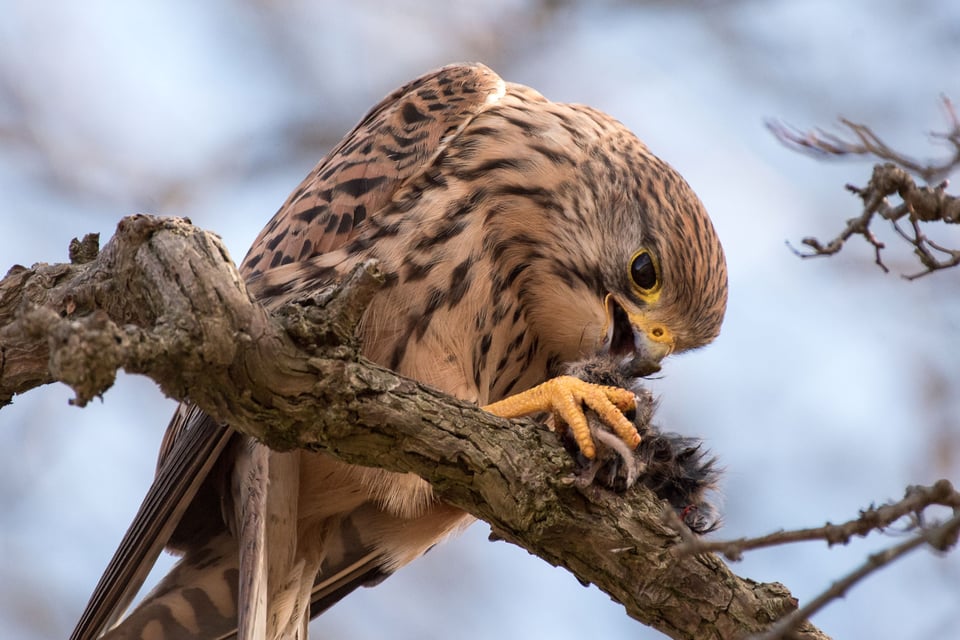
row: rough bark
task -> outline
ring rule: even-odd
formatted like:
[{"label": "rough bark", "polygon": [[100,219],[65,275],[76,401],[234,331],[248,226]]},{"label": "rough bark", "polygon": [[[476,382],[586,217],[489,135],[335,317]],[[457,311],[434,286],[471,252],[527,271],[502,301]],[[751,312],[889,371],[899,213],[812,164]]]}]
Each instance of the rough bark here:
[{"label": "rough bark", "polygon": [[[566,567],[584,583],[593,582],[625,607],[629,615],[675,638],[739,638],[762,630],[798,606],[785,587],[738,578],[717,556],[677,554],[678,535],[662,521],[663,506],[642,486],[622,495],[575,483],[573,462],[553,434],[533,422],[504,420],[363,360],[352,337],[356,322],[379,283],[375,264],[366,265],[342,286],[271,313],[252,299],[218,238],[181,220],[138,215],[121,220],[114,238],[97,254],[89,239],[78,244],[71,264],[15,266],[0,283],[0,408],[19,393],[56,380],[72,386],[79,406],[109,389],[118,369],[150,376],[171,398],[189,397],[212,416],[279,449],[301,447],[326,451],[348,462],[415,473],[432,482],[441,498],[488,522],[496,534],[553,564]],[[800,637],[827,637],[807,623]]]}]

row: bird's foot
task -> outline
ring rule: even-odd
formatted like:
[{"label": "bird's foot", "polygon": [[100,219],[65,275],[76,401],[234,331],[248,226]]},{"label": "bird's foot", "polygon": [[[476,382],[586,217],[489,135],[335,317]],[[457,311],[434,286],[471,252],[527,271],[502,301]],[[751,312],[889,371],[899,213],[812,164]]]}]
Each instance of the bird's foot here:
[{"label": "bird's foot", "polygon": [[620,492],[628,491],[636,484],[641,484],[669,503],[683,522],[696,534],[704,534],[720,526],[721,517],[713,501],[720,472],[717,461],[703,446],[700,439],[661,431],[653,422],[656,400],[636,377],[638,369],[636,363],[600,355],[567,365],[566,373],[592,383],[631,389],[636,398],[636,407],[630,416],[641,438],[640,446],[629,450],[592,411],[586,411],[587,422],[597,446],[596,456],[590,460],[578,454],[579,447],[569,432],[562,435],[564,445],[574,456],[578,466],[576,483],[581,489],[594,485]]},{"label": "bird's foot", "polygon": [[640,444],[641,439],[635,425],[623,414],[636,409],[636,399],[633,392],[621,388],[590,383],[572,376],[559,376],[528,390],[483,407],[486,411],[505,418],[513,418],[540,412],[551,412],[555,417],[555,424],[567,426],[581,453],[590,460],[596,456],[596,447],[585,413],[585,406],[594,412],[604,424],[609,426],[620,440],[632,450]]}]

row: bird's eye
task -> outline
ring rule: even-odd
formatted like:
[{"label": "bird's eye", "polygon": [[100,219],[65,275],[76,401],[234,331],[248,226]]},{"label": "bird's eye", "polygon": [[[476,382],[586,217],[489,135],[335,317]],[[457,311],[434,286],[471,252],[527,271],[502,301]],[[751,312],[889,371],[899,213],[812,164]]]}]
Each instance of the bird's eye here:
[{"label": "bird's eye", "polygon": [[633,282],[643,293],[650,293],[659,286],[659,277],[654,259],[648,250],[642,249],[633,256],[630,266],[630,274]]}]

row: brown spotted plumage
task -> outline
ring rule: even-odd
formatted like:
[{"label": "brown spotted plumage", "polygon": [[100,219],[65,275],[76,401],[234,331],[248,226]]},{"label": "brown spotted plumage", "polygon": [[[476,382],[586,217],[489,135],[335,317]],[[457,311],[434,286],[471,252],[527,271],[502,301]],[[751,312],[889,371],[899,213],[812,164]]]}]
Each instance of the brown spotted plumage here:
[{"label": "brown spotted plumage", "polygon": [[[648,362],[652,371],[665,355],[705,345],[718,335],[726,302],[726,270],[722,250],[704,208],[684,180],[617,121],[589,107],[549,102],[533,89],[506,82],[483,65],[450,66],[417,79],[388,96],[311,172],[260,234],[241,266],[251,292],[272,307],[333,283],[363,260],[378,259],[388,281],[367,309],[360,330],[364,354],[372,360],[506,417],[548,409],[568,423],[583,454],[590,458],[594,441],[585,425],[577,432],[584,398],[631,447],[639,437],[619,411],[632,405],[631,394],[562,378],[537,387],[560,374],[566,363],[601,352]],[[220,638],[236,633],[242,638],[303,638],[308,620],[359,586],[376,583],[470,521],[466,514],[435,499],[429,485],[416,476],[350,466],[313,452],[276,453],[213,422],[185,404],[170,423],[155,483],[73,637],[92,638],[121,614],[163,544],[185,553],[184,558],[145,601],[107,635],[112,638]]]}]

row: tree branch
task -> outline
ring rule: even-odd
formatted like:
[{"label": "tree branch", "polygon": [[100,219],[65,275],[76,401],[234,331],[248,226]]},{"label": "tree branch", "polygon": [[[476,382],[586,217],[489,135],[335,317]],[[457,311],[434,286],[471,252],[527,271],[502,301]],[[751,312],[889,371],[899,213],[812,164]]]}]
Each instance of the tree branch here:
[{"label": "tree branch", "polygon": [[[828,523],[820,527],[777,532],[753,538],[743,538],[725,541],[708,541],[690,536],[678,548],[681,552],[692,554],[711,552],[721,553],[730,560],[737,561],[741,559],[744,551],[805,541],[824,540],[828,545],[847,544],[854,536],[865,537],[875,531],[883,531],[904,517],[912,517],[906,531],[918,528],[925,529],[923,513],[928,506],[937,505],[952,508],[955,516],[960,515],[960,492],[954,489],[949,480],[943,479],[930,486],[911,486],[906,490],[904,498],[897,502],[871,507],[861,511],[858,517],[841,524]],[[946,551],[948,547],[938,548],[945,545],[940,542],[937,550]],[[920,537],[928,535],[921,532]]]},{"label": "tree branch", "polygon": [[[728,541],[705,541],[690,535],[673,517],[673,526],[685,541],[677,549],[688,554],[719,552],[731,560],[740,560],[744,551],[802,541],[823,540],[830,545],[847,544],[853,536],[865,537],[875,531],[884,531],[903,518],[910,519],[904,529],[915,533],[907,540],[869,556],[863,564],[836,581],[827,589],[800,608],[786,616],[753,640],[777,640],[786,636],[801,622],[812,616],[832,601],[843,597],[853,585],[922,545],[927,544],[937,552],[944,553],[956,545],[960,531],[960,494],[947,479],[942,479],[930,486],[910,486],[901,501],[861,510],[859,517],[838,525],[828,523],[821,527],[788,531],[781,531],[754,538],[744,538]],[[936,521],[929,523],[924,510],[934,505],[951,508],[953,516],[944,522]]]},{"label": "tree branch", "polygon": [[[348,462],[417,474],[431,482],[441,498],[490,523],[494,534],[574,573],[584,583],[592,582],[625,606],[629,615],[675,638],[734,638],[762,631],[798,606],[784,586],[739,579],[713,554],[689,555],[676,552],[680,536],[661,520],[662,505],[642,486],[621,495],[575,481],[575,465],[554,434],[533,422],[504,420],[363,360],[353,337],[355,325],[379,283],[375,264],[367,264],[342,286],[270,313],[251,298],[218,238],[192,227],[188,221],[140,215],[122,219],[114,237],[98,255],[87,238],[71,264],[14,266],[0,284],[0,407],[17,394],[56,380],[71,385],[81,406],[110,387],[118,368],[152,377],[171,398],[189,398],[215,418],[280,450],[298,447],[324,451]],[[826,637],[806,621],[800,628],[803,638]]]},{"label": "tree branch", "polygon": [[[952,156],[939,162],[922,162],[897,151],[884,142],[870,127],[844,119],[840,121],[853,137],[849,139],[819,129],[805,132],[776,121],[767,122],[767,127],[778,140],[789,148],[821,159],[855,156],[873,157],[883,162],[874,166],[873,174],[867,186],[861,188],[848,183],[847,190],[862,198],[864,208],[859,216],[847,220],[844,229],[826,244],[813,237],[806,237],[800,242],[812,250],[808,252],[799,251],[788,244],[795,254],[803,258],[829,256],[838,253],[852,236],[860,235],[873,247],[876,263],[884,272],[888,271],[881,257],[881,251],[886,248],[870,228],[877,217],[890,222],[896,234],[910,246],[925,270],[903,276],[910,280],[960,265],[960,250],[947,247],[929,238],[923,228],[933,223],[960,224],[960,198],[946,193],[947,178],[960,164],[960,119],[952,102],[944,96],[943,105],[950,127],[946,132],[931,134],[952,148]],[[888,203],[889,196],[899,196],[901,203],[894,205]],[[918,186],[911,175],[921,178],[930,186]],[[909,224],[909,232],[899,223],[905,219]]]}]

